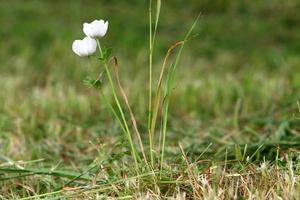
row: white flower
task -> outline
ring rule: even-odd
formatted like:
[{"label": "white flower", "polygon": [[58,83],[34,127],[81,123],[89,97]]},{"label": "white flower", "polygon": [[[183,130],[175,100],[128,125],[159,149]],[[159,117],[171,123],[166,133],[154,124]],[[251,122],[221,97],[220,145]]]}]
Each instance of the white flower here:
[{"label": "white flower", "polygon": [[83,26],[83,32],[84,32],[86,36],[93,38],[99,38],[104,37],[108,29],[108,21],[105,22],[104,20],[94,20],[93,22],[89,23],[84,23]]},{"label": "white flower", "polygon": [[88,37],[86,37],[82,40],[75,40],[72,45],[72,49],[78,56],[83,57],[91,55],[95,53],[97,48],[97,43],[95,39]]}]

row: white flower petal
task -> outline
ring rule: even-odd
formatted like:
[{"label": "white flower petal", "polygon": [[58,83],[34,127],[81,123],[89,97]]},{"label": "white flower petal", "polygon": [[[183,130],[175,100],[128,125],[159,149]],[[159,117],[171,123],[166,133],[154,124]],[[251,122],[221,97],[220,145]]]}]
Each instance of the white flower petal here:
[{"label": "white flower petal", "polygon": [[109,25],[108,21],[106,21],[103,26],[102,29],[102,37],[106,35],[108,29],[108,25]]},{"label": "white flower petal", "polygon": [[97,44],[96,40],[89,37],[85,37],[83,40],[84,45],[86,50],[89,55],[94,54],[96,52]]},{"label": "white flower petal", "polygon": [[72,45],[72,48],[73,52],[79,56],[84,56],[82,55],[81,44],[81,40],[75,40]]},{"label": "white flower petal", "polygon": [[90,25],[91,24],[85,23],[83,25],[83,32],[84,32],[86,36],[91,37],[91,33],[92,33]]}]

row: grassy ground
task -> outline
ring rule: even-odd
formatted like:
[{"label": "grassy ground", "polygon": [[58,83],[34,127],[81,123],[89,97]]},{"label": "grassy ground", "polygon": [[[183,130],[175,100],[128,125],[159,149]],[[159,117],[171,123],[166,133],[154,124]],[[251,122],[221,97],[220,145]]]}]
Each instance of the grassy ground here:
[{"label": "grassy ground", "polygon": [[[118,126],[96,90],[85,86],[81,81],[88,76],[96,77],[99,65],[96,61],[89,62],[74,55],[71,49],[72,40],[83,37],[80,29],[83,22],[102,17],[110,20],[110,29],[104,43],[112,48],[120,62],[122,80],[141,128],[143,141],[147,143],[146,123],[147,119],[148,3],[141,1],[57,1],[0,1],[1,46],[0,58],[0,199],[16,199],[32,196],[36,199],[43,198],[66,198],[89,199],[112,197],[123,199],[164,199],[170,197],[181,199],[203,198],[212,199],[300,199],[299,181],[300,159],[300,111],[297,103],[300,98],[300,16],[298,12],[300,5],[297,0],[284,2],[278,1],[200,1],[196,0],[163,2],[162,13],[158,34],[154,63],[156,78],[161,65],[161,60],[169,46],[183,37],[198,13],[203,12],[195,32],[200,35],[187,44],[176,77],[176,86],[171,100],[165,166],[162,179],[156,179],[153,174],[146,171],[136,176],[125,140]],[[104,85],[104,90],[109,93],[109,88]]]}]

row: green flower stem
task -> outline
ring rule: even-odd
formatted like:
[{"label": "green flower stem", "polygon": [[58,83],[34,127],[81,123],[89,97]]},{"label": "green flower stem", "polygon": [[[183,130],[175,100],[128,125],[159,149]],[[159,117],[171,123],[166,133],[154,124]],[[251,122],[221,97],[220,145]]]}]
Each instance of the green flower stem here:
[{"label": "green flower stem", "polygon": [[[102,90],[100,90],[101,96],[104,100],[107,105],[117,120],[121,128],[124,133],[127,133],[124,126],[120,118],[115,110],[112,105],[106,97]],[[128,139],[129,139],[127,134],[126,135]]]},{"label": "green flower stem", "polygon": [[[123,123],[123,127],[125,127],[125,129],[123,129],[124,133],[126,134],[131,147],[131,152],[135,162],[137,173],[138,171],[138,155],[135,148],[131,135],[130,131],[129,130],[128,125],[125,118],[124,112],[121,106],[117,96],[116,92],[111,75],[107,65],[106,61],[102,62],[104,63],[105,70],[108,77],[109,82],[113,93],[113,96],[114,98],[122,118]],[[101,58],[103,58],[103,52],[99,41],[97,38],[97,42],[100,53]],[[114,112],[114,115],[117,116],[116,112]]]}]

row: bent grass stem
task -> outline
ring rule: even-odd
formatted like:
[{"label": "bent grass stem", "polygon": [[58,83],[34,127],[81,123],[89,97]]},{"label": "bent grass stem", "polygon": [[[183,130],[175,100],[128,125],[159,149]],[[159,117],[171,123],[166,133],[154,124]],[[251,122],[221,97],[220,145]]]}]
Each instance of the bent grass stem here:
[{"label": "bent grass stem", "polygon": [[113,57],[115,70],[116,81],[119,88],[120,92],[121,93],[126,105],[130,115],[134,130],[135,130],[136,134],[136,136],[138,140],[143,157],[146,165],[148,166],[148,163],[147,158],[145,154],[143,143],[141,137],[141,135],[138,129],[137,122],[130,105],[126,94],[124,89],[122,86],[119,75],[119,67],[118,62],[116,57]]}]

